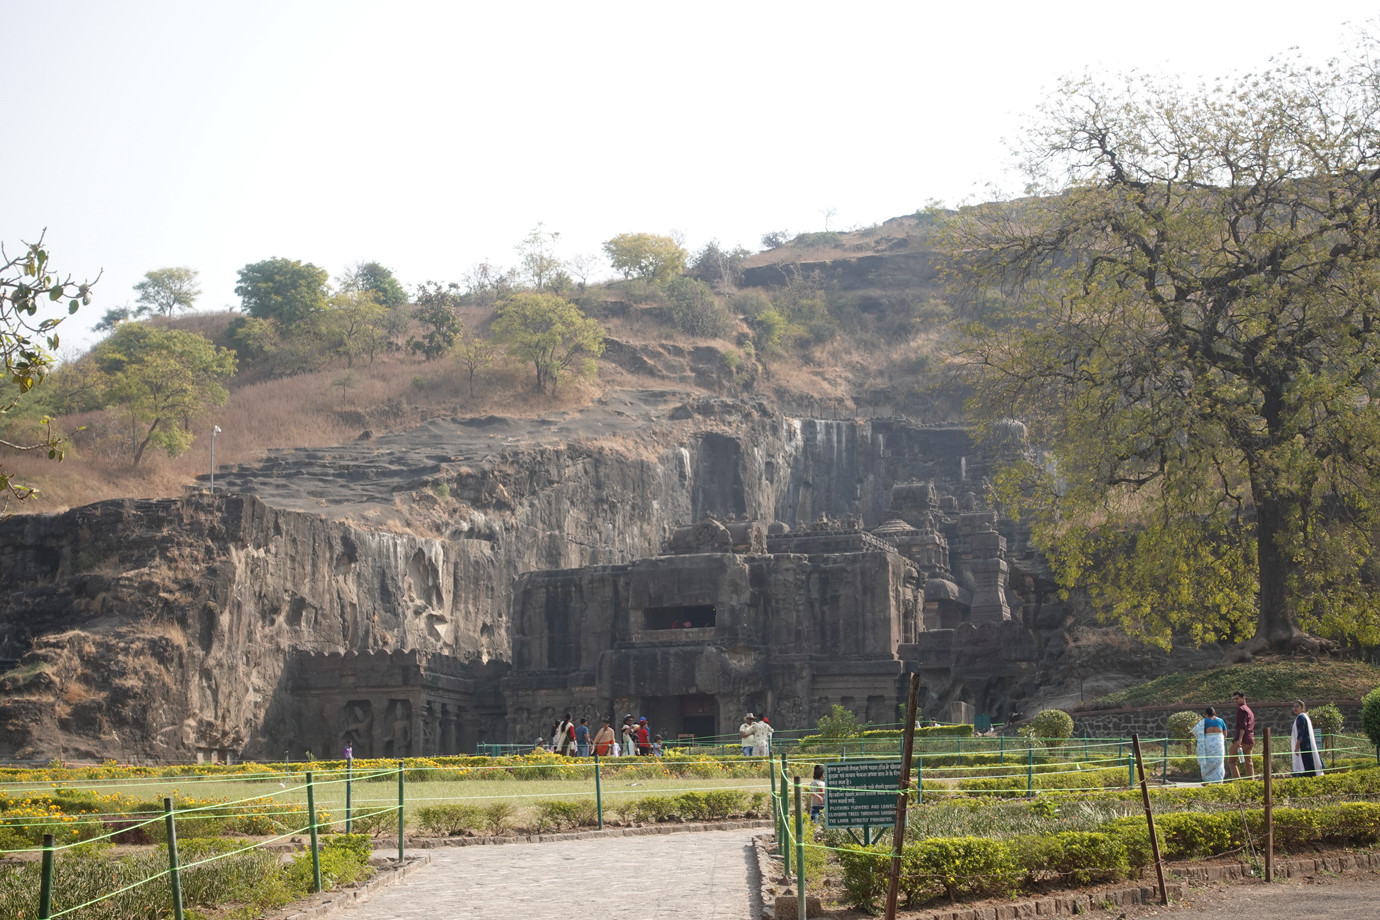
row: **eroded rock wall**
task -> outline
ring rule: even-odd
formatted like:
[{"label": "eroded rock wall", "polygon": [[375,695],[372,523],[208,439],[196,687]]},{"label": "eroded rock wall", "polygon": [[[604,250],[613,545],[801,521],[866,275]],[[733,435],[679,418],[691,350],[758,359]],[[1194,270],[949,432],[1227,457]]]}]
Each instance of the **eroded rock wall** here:
[{"label": "eroded rock wall", "polygon": [[[513,582],[523,572],[627,563],[656,554],[674,526],[712,512],[795,522],[854,513],[873,525],[885,518],[892,483],[925,477],[980,491],[983,466],[958,428],[922,428],[899,420],[827,421],[782,418],[759,403],[706,400],[684,406],[633,443],[578,442],[505,451],[442,469],[426,489],[398,494],[433,535],[276,507],[272,481],[259,484],[256,495],[196,493],[180,500],[104,502],[58,515],[19,516],[0,525],[0,659],[8,659],[9,672],[0,680],[0,758],[39,759],[62,755],[185,760],[207,750],[233,749],[253,758],[301,753],[297,727],[306,716],[293,706],[291,661],[295,653],[415,649],[473,663],[512,661],[517,641],[510,620]],[[276,468],[290,468],[290,458],[277,457]]]}]

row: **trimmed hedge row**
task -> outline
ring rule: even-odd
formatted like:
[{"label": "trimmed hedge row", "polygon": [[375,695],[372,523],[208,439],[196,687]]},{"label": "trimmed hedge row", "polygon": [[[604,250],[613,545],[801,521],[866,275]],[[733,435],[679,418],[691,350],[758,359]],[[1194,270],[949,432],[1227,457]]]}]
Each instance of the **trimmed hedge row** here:
[{"label": "trimmed hedge row", "polygon": [[[1040,883],[1062,881],[1077,886],[1127,877],[1152,861],[1148,832],[1142,817],[1117,818],[1095,832],[1074,831],[1001,840],[979,837],[936,837],[904,846],[899,888],[908,905],[941,896],[950,898],[1010,895]],[[1354,802],[1309,809],[1275,808],[1273,825],[1275,845],[1282,851],[1313,845],[1374,845],[1380,842],[1380,803]],[[1259,841],[1264,831],[1263,809],[1249,809],[1243,815],[1237,811],[1163,814],[1155,819],[1165,860],[1180,860],[1224,855],[1246,846],[1247,835]],[[838,852],[846,897],[858,909],[870,910],[885,891],[891,851],[888,845],[848,846]]]},{"label": "trimmed hedge row", "polygon": [[[766,793],[752,793],[736,790],[701,790],[670,796],[650,796],[634,799],[623,799],[610,809],[626,820],[648,822],[721,820],[732,816],[762,813],[768,810]],[[471,833],[499,834],[510,825],[517,812],[510,804],[484,805],[465,803],[448,803],[421,807],[417,812],[418,825],[430,833],[449,836]],[[598,819],[595,799],[587,798],[542,800],[533,804],[533,822],[530,829],[538,833],[559,829],[596,826]],[[384,820],[396,820],[389,813]]]}]

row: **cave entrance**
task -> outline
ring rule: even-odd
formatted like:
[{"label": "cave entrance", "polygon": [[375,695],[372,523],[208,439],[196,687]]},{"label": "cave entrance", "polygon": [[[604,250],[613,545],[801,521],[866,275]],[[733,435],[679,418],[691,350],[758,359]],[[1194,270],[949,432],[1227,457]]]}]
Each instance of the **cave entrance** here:
[{"label": "cave entrance", "polygon": [[718,703],[711,694],[683,694],[675,696],[654,697],[644,701],[653,732],[661,734],[664,741],[688,741],[694,739],[704,741],[717,734],[717,721]]},{"label": "cave entrance", "polygon": [[716,624],[716,608],[712,605],[676,605],[650,608],[643,610],[644,625],[646,630],[661,630],[695,628],[713,628]]}]

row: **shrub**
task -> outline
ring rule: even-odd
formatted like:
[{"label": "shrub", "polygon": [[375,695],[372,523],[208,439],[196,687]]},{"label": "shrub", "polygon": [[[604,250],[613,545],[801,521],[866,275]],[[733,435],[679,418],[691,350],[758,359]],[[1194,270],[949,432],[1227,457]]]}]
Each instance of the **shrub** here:
[{"label": "shrub", "polygon": [[1037,714],[1028,725],[1031,737],[1045,741],[1047,747],[1058,748],[1073,734],[1073,719],[1069,714],[1061,710],[1044,710]]},{"label": "shrub", "polygon": [[1344,719],[1340,710],[1332,702],[1309,710],[1309,716],[1316,729],[1325,735],[1336,735],[1342,731]]},{"label": "shrub", "polygon": [[683,793],[676,798],[676,811],[689,820],[712,820],[723,819],[737,812],[745,810],[745,794],[732,790],[708,790]]},{"label": "shrub", "polygon": [[1180,711],[1172,714],[1167,721],[1167,734],[1172,739],[1184,743],[1190,752],[1196,751],[1195,739],[1192,733],[1192,729],[1202,717],[1196,712],[1190,711]]},{"label": "shrub", "polygon": [[509,803],[501,802],[491,804],[484,808],[483,817],[485,831],[493,835],[498,835],[503,831],[514,812],[514,807]]},{"label": "shrub", "polygon": [[708,338],[719,338],[725,336],[731,328],[732,321],[727,311],[709,286],[703,282],[685,275],[672,280],[667,289],[669,315],[674,327],[688,334]]},{"label": "shrub", "polygon": [[1015,887],[1020,872],[1005,841],[975,837],[935,837],[905,849],[902,862],[902,885],[910,902],[920,895],[942,892],[954,901],[961,895],[985,896],[1007,893]]},{"label": "shrub", "polygon": [[677,801],[678,797],[660,796],[649,796],[639,799],[633,803],[630,810],[632,817],[636,820],[652,822],[661,822],[673,820],[682,817],[681,804]]},{"label": "shrub", "polygon": [[860,733],[860,728],[856,715],[851,711],[839,704],[834,704],[829,714],[821,717],[818,721],[818,730],[817,735],[821,740],[832,741],[857,737]]},{"label": "shrub", "polygon": [[[367,877],[371,872],[368,862],[372,849],[368,836],[363,834],[341,834],[324,837],[318,850],[323,887],[330,888],[338,884],[347,884]],[[312,861],[310,851],[304,851],[295,855],[285,871],[287,884],[294,897],[302,897],[311,892],[314,886]]]},{"label": "shrub", "polygon": [[891,855],[889,847],[874,845],[869,847],[850,846],[840,849],[837,854],[845,895],[849,903],[862,910],[870,910],[887,891],[888,879],[887,871]]},{"label": "shrub", "polygon": [[749,325],[752,330],[756,345],[764,353],[772,353],[780,348],[784,340],[789,324],[785,317],[773,307],[769,307],[749,317]]},{"label": "shrub", "polygon": [[536,820],[538,832],[568,827],[573,828],[597,823],[595,803],[585,799],[576,800],[547,800],[536,803]]},{"label": "shrub", "polygon": [[1051,870],[1082,885],[1119,878],[1128,874],[1130,867],[1125,843],[1118,835],[1101,832],[1068,831],[1055,835],[1058,856],[1049,864]]},{"label": "shrub", "polygon": [[1238,815],[1229,812],[1213,813],[1182,812],[1162,815],[1157,818],[1156,825],[1164,840],[1163,856],[1168,859],[1184,859],[1217,855],[1244,845],[1245,841],[1241,819]]},{"label": "shrub", "polygon": [[754,318],[773,308],[769,297],[760,291],[754,290],[749,290],[733,295],[729,301],[729,308],[732,313],[750,318]]},{"label": "shrub", "polygon": [[1380,748],[1380,686],[1367,693],[1362,701],[1361,716],[1361,728],[1374,745]]},{"label": "shrub", "polygon": [[483,810],[479,806],[463,804],[442,804],[421,807],[417,813],[418,822],[423,829],[432,833],[447,836],[461,834],[468,830],[477,829],[483,826],[484,820]]}]

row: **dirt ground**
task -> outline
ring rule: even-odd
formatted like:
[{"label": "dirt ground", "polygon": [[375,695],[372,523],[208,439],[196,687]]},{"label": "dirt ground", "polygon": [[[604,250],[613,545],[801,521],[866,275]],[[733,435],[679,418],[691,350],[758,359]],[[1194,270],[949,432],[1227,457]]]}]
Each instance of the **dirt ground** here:
[{"label": "dirt ground", "polygon": [[1369,920],[1380,914],[1380,873],[1369,872],[1342,876],[1323,873],[1313,876],[1302,876],[1267,884],[1263,881],[1249,880],[1210,884],[1204,887],[1191,889],[1187,897],[1167,908],[1156,905],[1131,908],[1117,915],[1135,920],[1160,915],[1180,920],[1261,920]]}]

